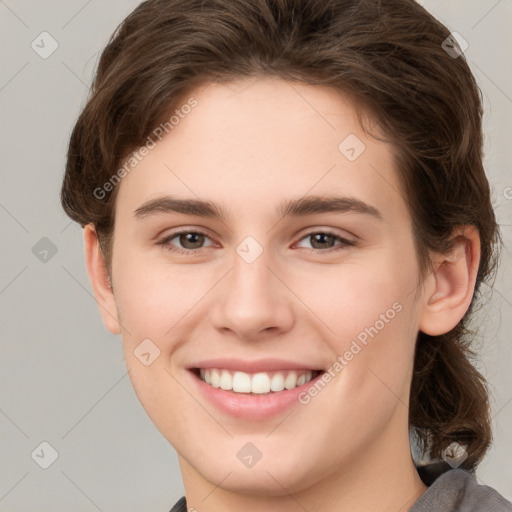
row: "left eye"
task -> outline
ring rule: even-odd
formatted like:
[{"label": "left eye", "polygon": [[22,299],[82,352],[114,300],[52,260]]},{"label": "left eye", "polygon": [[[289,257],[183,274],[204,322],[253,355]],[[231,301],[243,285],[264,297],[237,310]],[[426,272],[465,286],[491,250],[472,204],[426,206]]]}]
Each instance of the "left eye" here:
[{"label": "left eye", "polygon": [[[312,232],[303,237],[300,241],[310,239],[312,243],[313,250],[322,250],[322,252],[331,252],[332,250],[336,250],[341,249],[346,246],[354,245],[354,243],[340,236],[333,233],[327,232]],[[331,242],[335,242],[337,240],[342,242],[336,245],[331,245]]]},{"label": "left eye", "polygon": [[[182,231],[170,235],[158,243],[171,252],[184,253],[189,253],[204,247],[205,240],[211,240],[206,234],[195,231]],[[328,252],[341,249],[347,246],[355,245],[354,243],[338,235],[328,232],[321,231],[308,233],[300,239],[299,243],[310,238],[313,248],[304,247],[307,249],[315,251]],[[177,238],[181,248],[177,247],[171,242]],[[340,243],[332,245],[337,239]],[[208,246],[213,246],[211,242]]]}]

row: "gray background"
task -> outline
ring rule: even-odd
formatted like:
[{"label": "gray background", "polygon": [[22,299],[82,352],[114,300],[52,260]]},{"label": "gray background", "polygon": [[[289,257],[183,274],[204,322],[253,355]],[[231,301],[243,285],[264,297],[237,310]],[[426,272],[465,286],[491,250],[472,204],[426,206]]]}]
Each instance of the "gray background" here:
[{"label": "gray background", "polygon": [[[86,99],[97,57],[117,25],[139,2],[135,0],[48,0],[39,2],[26,0],[0,0],[0,48],[1,169],[0,220],[3,249],[0,281],[1,329],[0,408],[1,448],[0,511],[166,511],[183,493],[175,452],[150,421],[133,392],[124,363],[120,337],[109,334],[101,322],[84,264],[82,230],[61,212],[59,194],[69,133]],[[493,389],[494,445],[478,470],[478,479],[512,499],[511,441],[512,411],[512,352],[510,339],[512,311],[512,187],[511,160],[512,78],[510,68],[512,0],[425,0],[422,4],[451,29],[460,33],[469,44],[465,54],[484,94],[486,166],[506,247],[495,289],[475,323],[483,326],[476,344],[482,355],[482,369]],[[59,43],[55,53],[43,59],[30,45],[45,30]],[[39,445],[45,440],[58,452],[58,459],[45,470],[38,465],[50,461],[50,450]],[[46,38],[41,52],[51,49],[51,39]]]}]

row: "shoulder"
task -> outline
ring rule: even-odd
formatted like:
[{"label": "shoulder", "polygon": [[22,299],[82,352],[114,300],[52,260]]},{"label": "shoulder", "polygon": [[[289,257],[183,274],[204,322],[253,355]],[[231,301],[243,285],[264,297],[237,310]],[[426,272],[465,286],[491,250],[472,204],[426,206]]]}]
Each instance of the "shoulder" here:
[{"label": "shoulder", "polygon": [[512,512],[512,503],[506,499],[494,489],[486,485],[479,484],[473,473],[460,469],[450,469],[436,475],[436,469],[424,468],[421,472],[418,467],[421,478],[429,487],[408,512],[429,512],[433,510],[441,512],[476,512],[480,511],[491,512]]}]

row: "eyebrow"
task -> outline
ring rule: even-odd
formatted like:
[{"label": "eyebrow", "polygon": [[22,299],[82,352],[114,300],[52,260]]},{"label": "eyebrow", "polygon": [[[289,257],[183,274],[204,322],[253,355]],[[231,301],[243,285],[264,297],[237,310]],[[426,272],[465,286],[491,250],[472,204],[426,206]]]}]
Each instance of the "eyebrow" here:
[{"label": "eyebrow", "polygon": [[[323,213],[346,213],[351,212],[360,214],[369,215],[379,220],[384,220],[381,212],[376,208],[359,199],[351,197],[323,196],[310,195],[303,198],[287,200],[280,204],[276,211],[283,217],[298,217]],[[141,220],[152,215],[172,213],[185,214],[225,221],[227,217],[226,211],[221,206],[209,201],[194,199],[184,199],[171,196],[163,196],[147,201],[135,210],[134,214],[137,219]]]}]

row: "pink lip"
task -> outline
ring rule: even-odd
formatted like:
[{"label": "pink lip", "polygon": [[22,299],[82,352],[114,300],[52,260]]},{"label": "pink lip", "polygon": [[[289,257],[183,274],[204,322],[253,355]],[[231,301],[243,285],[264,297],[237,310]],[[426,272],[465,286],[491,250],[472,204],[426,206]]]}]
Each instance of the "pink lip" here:
[{"label": "pink lip", "polygon": [[299,363],[284,360],[268,358],[251,361],[231,358],[219,358],[200,361],[189,367],[189,369],[197,368],[212,369],[223,369],[235,371],[242,371],[248,373],[253,373],[269,371],[288,370],[317,370],[321,367],[313,367]]},{"label": "pink lip", "polygon": [[[252,421],[262,421],[279,414],[283,413],[293,406],[300,406],[298,399],[299,395],[304,392],[311,386],[315,384],[317,380],[321,378],[322,373],[307,383],[290,390],[284,390],[280,392],[259,395],[240,393],[236,393],[232,391],[226,391],[219,388],[214,388],[200,379],[194,371],[188,371],[189,374],[202,395],[220,411],[232,417]],[[222,365],[216,366],[217,362],[214,366],[199,366],[203,368],[220,367],[226,369],[233,369]],[[291,369],[299,369],[300,367],[296,365]],[[239,365],[234,369],[240,369]],[[284,369],[281,365],[278,369]]]}]

